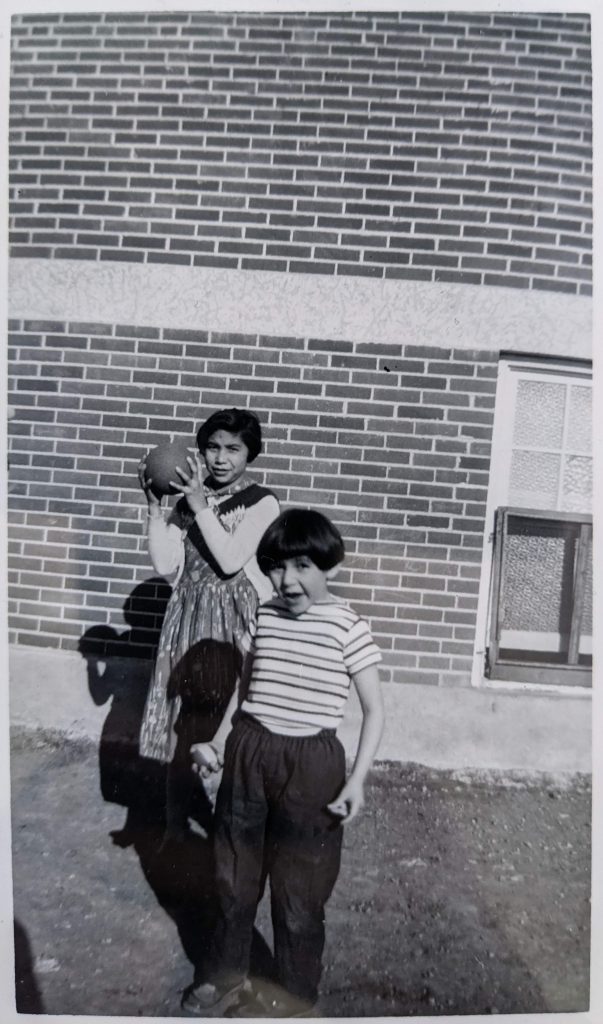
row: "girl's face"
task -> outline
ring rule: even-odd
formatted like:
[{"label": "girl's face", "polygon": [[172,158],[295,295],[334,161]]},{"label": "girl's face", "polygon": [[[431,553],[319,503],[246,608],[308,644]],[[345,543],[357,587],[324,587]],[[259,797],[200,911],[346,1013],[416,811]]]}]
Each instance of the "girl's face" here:
[{"label": "girl's face", "polygon": [[210,435],[203,455],[207,469],[217,484],[221,487],[236,482],[246,470],[249,453],[247,447],[239,435],[220,429]]}]

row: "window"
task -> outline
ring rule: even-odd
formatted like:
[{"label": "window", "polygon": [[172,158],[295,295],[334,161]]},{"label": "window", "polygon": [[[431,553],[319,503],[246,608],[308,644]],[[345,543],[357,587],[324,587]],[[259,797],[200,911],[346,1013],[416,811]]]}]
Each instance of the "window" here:
[{"label": "window", "polygon": [[509,505],[539,509],[582,512],[590,512],[592,503],[591,386],[582,381],[553,379],[526,376],[515,370],[516,395],[514,415],[508,497]]},{"label": "window", "polygon": [[501,361],[497,394],[491,471],[488,497],[487,528],[476,650],[476,672],[480,677],[541,684],[590,685],[592,656],[592,509],[591,375],[585,364],[527,361],[519,358]]}]

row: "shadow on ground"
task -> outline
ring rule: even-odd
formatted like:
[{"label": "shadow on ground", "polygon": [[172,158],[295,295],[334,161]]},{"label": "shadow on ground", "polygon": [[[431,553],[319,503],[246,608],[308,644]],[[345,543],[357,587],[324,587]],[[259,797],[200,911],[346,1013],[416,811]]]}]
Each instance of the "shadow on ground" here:
[{"label": "shadow on ground", "polygon": [[[410,765],[386,764],[372,771],[364,813],[346,829],[341,876],[327,910],[327,944],[319,1010],[324,1017],[413,1016],[430,1014],[545,1013],[588,1009],[590,904],[590,779],[577,775],[570,780],[484,775],[469,777]],[[22,731],[12,738],[13,855],[17,993],[20,1011],[34,1013],[178,1017],[180,993],[203,967],[214,915],[211,845],[211,793],[197,792],[196,830],[184,842],[164,844],[166,768],[139,755],[137,742],[152,663],[132,660],[153,651],[170,590],[164,582],[156,578],[136,587],[123,608],[128,629],[120,634],[106,626],[92,627],[82,638],[79,651],[86,660],[91,699],[108,708],[99,747]],[[252,973],[269,980],[272,972],[269,911],[265,900],[260,905]]]},{"label": "shadow on ground", "polygon": [[18,919],[14,919],[15,976],[15,985],[16,1005],[18,1013],[43,1014],[45,1011],[38,984],[36,980],[29,939],[26,931]]},{"label": "shadow on ground", "polygon": [[[176,754],[180,768],[179,801],[196,830],[190,831],[179,841],[166,840],[166,765],[139,755],[138,742],[153,661],[149,660],[143,673],[132,671],[133,660],[155,651],[170,589],[160,577],[139,584],[126,599],[122,613],[129,628],[121,634],[107,624],[89,628],[80,640],[79,649],[86,662],[89,692],[95,705],[109,705],[98,748],[98,779],[103,801],[127,809],[122,826],[109,830],[117,861],[120,850],[131,849],[138,858],[143,877],[161,908],[168,914],[176,926],[183,953],[191,965],[189,981],[203,976],[215,914],[211,833],[213,798],[190,770],[190,743],[212,738],[231,693],[210,694],[203,704],[192,702],[187,688],[206,659],[225,661],[221,645],[209,640],[195,646],[175,668],[170,683],[182,698],[184,708],[176,725],[177,739]],[[260,977],[271,978],[273,965],[270,950],[260,935],[255,933],[252,948],[253,971]],[[221,678],[224,674],[214,670],[212,677]],[[231,648],[226,653],[232,662]]]},{"label": "shadow on ground", "polygon": [[[579,1011],[588,1006],[590,864],[589,857],[590,792],[587,778],[577,776],[567,786],[547,779],[524,781],[493,778],[462,780],[453,774],[407,765],[382,765],[372,773],[364,814],[346,830],[342,871],[327,913],[327,944],[319,1010],[323,1016],[413,1016],[429,1014],[521,1013]],[[199,919],[210,920],[211,889],[207,885],[206,847],[200,836],[179,856],[158,853],[158,823],[128,811],[130,834],[122,846],[113,841],[123,830],[123,805],[105,801],[99,791],[97,752],[86,746],[66,743],[54,748],[35,736],[22,733],[14,737],[12,774],[15,913],[28,935],[33,978],[46,1013],[178,1016],[180,991],[191,981],[191,962],[204,951]],[[265,903],[260,907],[259,932],[269,941],[271,931]],[[143,792],[151,784],[143,772],[139,780]]]}]

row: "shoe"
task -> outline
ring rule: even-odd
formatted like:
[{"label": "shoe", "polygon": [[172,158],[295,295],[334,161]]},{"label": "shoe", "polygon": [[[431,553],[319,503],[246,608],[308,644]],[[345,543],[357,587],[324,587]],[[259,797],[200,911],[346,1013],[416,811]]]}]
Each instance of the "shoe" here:
[{"label": "shoe", "polygon": [[191,986],[182,994],[181,1007],[186,1014],[193,1016],[222,1016],[228,1008],[234,1004],[244,988],[246,981],[241,981],[227,989],[221,989],[209,982],[203,983],[196,986]]},{"label": "shoe", "polygon": [[301,1002],[268,996],[257,992],[254,996],[242,994],[238,1000],[225,1012],[224,1016],[230,1018],[312,1018],[317,1016],[315,1008]]}]

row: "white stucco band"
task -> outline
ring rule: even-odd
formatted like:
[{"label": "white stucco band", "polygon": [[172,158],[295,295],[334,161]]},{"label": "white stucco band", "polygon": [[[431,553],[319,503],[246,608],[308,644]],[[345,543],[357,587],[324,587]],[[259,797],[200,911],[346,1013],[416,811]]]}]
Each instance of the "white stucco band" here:
[{"label": "white stucco band", "polygon": [[9,316],[15,319],[95,322],[266,335],[343,339],[354,342],[428,345],[496,351],[502,350],[591,359],[592,329],[592,299],[552,292],[499,287],[283,273],[71,260],[15,259],[9,261]]},{"label": "white stucco band", "polygon": [[[494,693],[472,689],[452,689],[414,684],[391,684],[384,686],[386,726],[377,759],[387,761],[410,761],[436,768],[562,773],[589,772],[591,768],[591,700],[558,695]],[[151,663],[114,659],[111,665],[111,684],[103,700],[93,700],[89,689],[85,662],[78,654],[12,646],[9,651],[10,681],[10,715],[12,726],[61,734],[98,743],[102,735],[105,740],[137,736],[142,694],[146,692]],[[361,718],[358,701],[353,695],[339,734],[349,757],[355,754]]]}]

